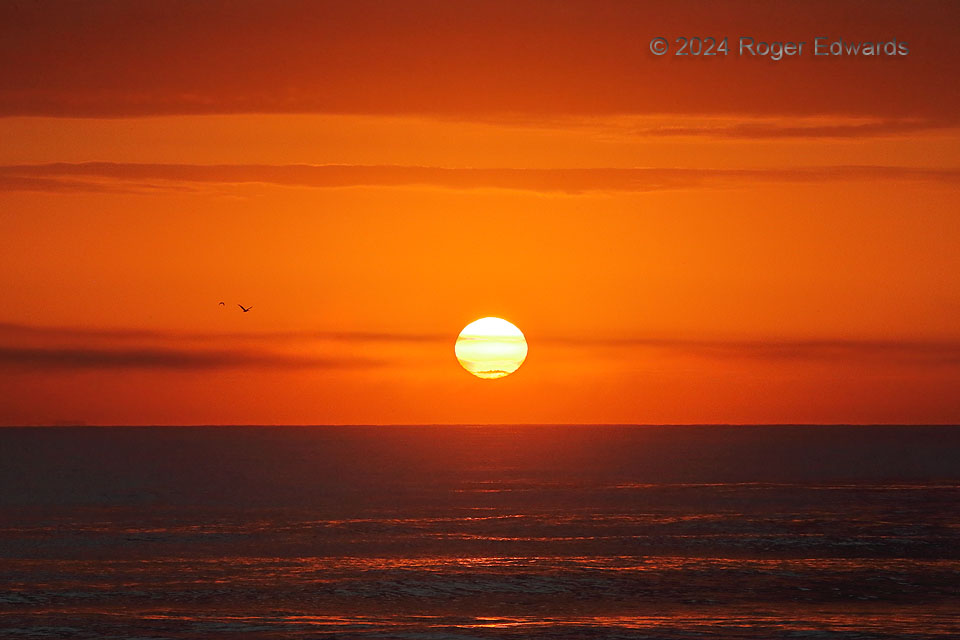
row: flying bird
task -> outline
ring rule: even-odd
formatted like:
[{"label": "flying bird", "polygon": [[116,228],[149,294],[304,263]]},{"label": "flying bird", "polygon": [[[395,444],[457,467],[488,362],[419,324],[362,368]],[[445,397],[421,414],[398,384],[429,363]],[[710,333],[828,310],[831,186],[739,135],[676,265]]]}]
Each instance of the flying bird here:
[{"label": "flying bird", "polygon": [[239,304],[238,305],[244,313],[248,312],[252,309],[252,305],[251,307],[246,307],[246,308]]},{"label": "flying bird", "polygon": [[225,304],[222,300],[220,303],[219,301],[219,306],[225,306]]}]

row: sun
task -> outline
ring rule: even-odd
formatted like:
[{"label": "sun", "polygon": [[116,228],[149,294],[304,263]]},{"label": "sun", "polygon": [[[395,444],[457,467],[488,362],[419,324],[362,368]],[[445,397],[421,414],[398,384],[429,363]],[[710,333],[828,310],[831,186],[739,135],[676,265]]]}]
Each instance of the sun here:
[{"label": "sun", "polygon": [[516,371],[525,360],[528,350],[527,343],[523,334],[516,326],[505,320],[494,317],[485,317],[470,323],[461,331],[456,342],[455,351],[459,363],[470,373],[483,379],[495,379],[504,377]]}]

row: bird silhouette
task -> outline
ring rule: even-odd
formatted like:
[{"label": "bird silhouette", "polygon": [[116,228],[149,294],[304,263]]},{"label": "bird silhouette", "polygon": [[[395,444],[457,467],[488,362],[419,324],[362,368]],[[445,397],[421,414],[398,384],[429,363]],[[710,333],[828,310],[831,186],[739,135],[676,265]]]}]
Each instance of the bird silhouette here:
[{"label": "bird silhouette", "polygon": [[222,300],[220,303],[219,301],[219,306],[225,306],[225,304]]},{"label": "bird silhouette", "polygon": [[239,304],[238,305],[244,313],[248,312],[252,309],[252,305],[251,307],[246,307],[246,308]]}]

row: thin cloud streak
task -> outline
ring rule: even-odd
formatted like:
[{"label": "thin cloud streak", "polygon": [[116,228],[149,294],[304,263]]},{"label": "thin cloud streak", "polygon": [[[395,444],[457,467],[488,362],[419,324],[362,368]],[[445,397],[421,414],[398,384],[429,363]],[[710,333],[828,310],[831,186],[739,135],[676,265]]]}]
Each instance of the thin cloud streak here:
[{"label": "thin cloud streak", "polygon": [[306,356],[297,356],[264,352],[217,350],[196,350],[165,348],[135,348],[129,349],[71,348],[0,347],[0,368],[39,370],[59,369],[68,370],[88,369],[101,370],[135,369],[181,371],[195,371],[230,368],[277,369],[344,369],[367,368],[383,364],[378,361],[361,358],[329,358]]},{"label": "thin cloud streak", "polygon": [[768,339],[742,340],[663,338],[589,338],[585,339],[556,337],[547,340],[553,344],[575,348],[651,349],[717,359],[738,359],[776,361],[806,360],[811,361],[882,361],[906,364],[947,365],[960,365],[960,340],[921,340],[901,339],[880,340],[860,339]]},{"label": "thin cloud streak", "polygon": [[687,137],[747,140],[836,138],[841,139],[871,138],[923,132],[954,128],[959,124],[956,120],[946,119],[894,119],[875,122],[850,124],[846,123],[814,125],[785,125],[761,123],[741,123],[723,126],[653,127],[636,129],[631,132],[635,135],[650,137]]},{"label": "thin cloud streak", "polygon": [[263,184],[279,186],[317,188],[373,187],[430,187],[460,190],[483,189],[501,189],[548,193],[575,194],[605,192],[638,192],[706,188],[726,188],[759,182],[805,183],[852,180],[915,180],[960,184],[960,169],[935,169],[889,166],[835,166],[811,168],[746,169],[614,168],[584,168],[533,169],[511,168],[487,169],[384,165],[206,165],[107,163],[0,165],[0,190],[63,191],[148,189],[152,192],[165,189],[182,190],[187,185],[220,185]]},{"label": "thin cloud streak", "polygon": [[431,117],[434,121],[551,131],[588,132],[597,137],[608,140],[641,142],[643,138],[678,137],[697,138],[703,141],[743,140],[850,139],[878,138],[929,132],[940,132],[960,127],[960,119],[954,115],[927,117],[903,117],[868,120],[842,115],[797,116],[793,114],[783,114],[772,119],[768,116],[740,114],[726,114],[647,113],[641,114],[561,115],[498,114],[494,116],[457,117],[440,115]]},{"label": "thin cloud streak", "polygon": [[0,322],[0,341],[5,337],[24,338],[33,337],[52,340],[69,340],[73,339],[102,340],[216,341],[223,340],[240,340],[270,342],[305,341],[360,342],[422,342],[449,341],[456,338],[441,334],[419,333],[394,333],[370,331],[345,332],[341,331],[309,331],[227,332],[186,332],[139,329],[38,326]]}]

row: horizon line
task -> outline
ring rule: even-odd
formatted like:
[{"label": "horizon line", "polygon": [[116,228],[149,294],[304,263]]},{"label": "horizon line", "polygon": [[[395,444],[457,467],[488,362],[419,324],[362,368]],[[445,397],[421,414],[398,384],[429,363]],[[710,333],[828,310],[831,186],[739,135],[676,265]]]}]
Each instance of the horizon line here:
[{"label": "horizon line", "polygon": [[785,422],[757,423],[705,423],[693,422],[671,423],[603,423],[583,422],[561,423],[469,423],[278,423],[274,424],[256,423],[237,424],[231,423],[182,424],[88,424],[79,422],[59,424],[19,424],[0,425],[0,429],[51,428],[306,428],[359,428],[374,427],[378,428],[411,427],[488,427],[492,428],[511,427],[601,427],[605,428],[690,427],[960,427],[959,422]]}]

